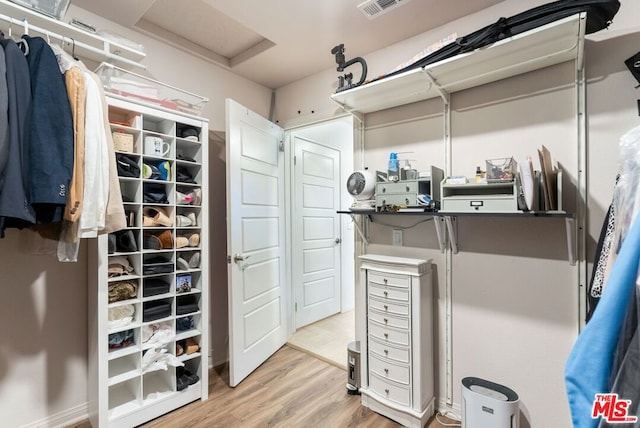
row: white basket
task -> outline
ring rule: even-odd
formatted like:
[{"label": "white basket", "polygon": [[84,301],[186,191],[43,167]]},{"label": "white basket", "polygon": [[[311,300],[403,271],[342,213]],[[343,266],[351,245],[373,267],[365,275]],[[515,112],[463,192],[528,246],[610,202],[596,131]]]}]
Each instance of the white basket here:
[{"label": "white basket", "polygon": [[96,73],[101,79],[106,91],[120,96],[134,98],[156,107],[161,107],[197,116],[201,115],[204,105],[208,102],[208,98],[197,95],[115,66],[108,63],[103,63],[96,69]]}]

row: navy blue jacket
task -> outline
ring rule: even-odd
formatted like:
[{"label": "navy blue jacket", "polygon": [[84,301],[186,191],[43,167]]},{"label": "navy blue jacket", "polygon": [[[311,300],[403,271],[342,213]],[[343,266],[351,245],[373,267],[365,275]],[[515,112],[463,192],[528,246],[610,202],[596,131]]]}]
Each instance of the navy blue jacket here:
[{"label": "navy blue jacket", "polygon": [[24,35],[23,39],[29,44],[27,59],[31,83],[32,99],[30,119],[28,123],[27,144],[29,148],[29,181],[28,185],[30,201],[36,213],[36,222],[41,223],[61,222],[73,170],[74,145],[73,120],[64,78],[60,71],[56,57],[49,45],[40,37],[32,37]]}]

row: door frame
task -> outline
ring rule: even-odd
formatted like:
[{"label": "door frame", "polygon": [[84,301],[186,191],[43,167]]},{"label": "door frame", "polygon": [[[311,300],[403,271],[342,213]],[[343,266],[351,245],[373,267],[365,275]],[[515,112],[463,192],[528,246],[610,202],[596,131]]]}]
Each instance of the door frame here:
[{"label": "door frame", "polygon": [[[294,334],[296,330],[295,291],[293,287],[293,266],[291,262],[294,249],[299,248],[298,243],[293,243],[293,219],[296,214],[293,199],[295,182],[294,177],[294,151],[291,133],[304,134],[320,127],[333,126],[339,129],[340,133],[344,132],[344,137],[335,145],[326,146],[339,150],[341,166],[340,177],[340,183],[346,183],[348,177],[354,170],[354,152],[356,144],[356,124],[352,114],[342,114],[320,120],[283,128],[285,132],[285,171],[286,231],[286,241],[292,243],[286,247],[289,306],[289,314],[288,321],[289,337]],[[356,278],[355,271],[355,237],[353,224],[348,217],[340,216],[340,226],[342,241],[340,249],[341,253],[341,312],[355,309]],[[341,209],[345,209],[351,205],[352,199],[346,191],[341,187],[340,192]],[[344,287],[350,283],[354,285],[351,287]]]}]

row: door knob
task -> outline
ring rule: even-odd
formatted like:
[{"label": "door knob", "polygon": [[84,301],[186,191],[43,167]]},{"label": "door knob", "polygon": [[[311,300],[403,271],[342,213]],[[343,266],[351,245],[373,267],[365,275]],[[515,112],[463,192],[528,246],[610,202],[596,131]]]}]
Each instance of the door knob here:
[{"label": "door knob", "polygon": [[335,238],[335,242],[336,244],[340,244],[341,242],[341,238]]},{"label": "door knob", "polygon": [[233,260],[236,264],[242,261],[244,261],[250,257],[251,256],[244,256],[239,254],[235,254],[233,258]]}]

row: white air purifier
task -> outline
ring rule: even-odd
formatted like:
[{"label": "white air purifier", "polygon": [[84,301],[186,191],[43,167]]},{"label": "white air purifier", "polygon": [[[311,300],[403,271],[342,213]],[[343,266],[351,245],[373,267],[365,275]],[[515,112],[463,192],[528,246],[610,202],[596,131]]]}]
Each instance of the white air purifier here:
[{"label": "white air purifier", "polygon": [[462,379],[462,428],[519,428],[519,398],[516,392],[505,386],[475,377],[467,377]]}]

